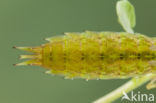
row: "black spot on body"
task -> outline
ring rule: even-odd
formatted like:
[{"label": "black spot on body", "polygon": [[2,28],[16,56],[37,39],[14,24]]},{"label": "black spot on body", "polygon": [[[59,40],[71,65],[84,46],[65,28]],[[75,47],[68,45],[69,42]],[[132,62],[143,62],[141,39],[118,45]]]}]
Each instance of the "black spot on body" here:
[{"label": "black spot on body", "polygon": [[63,57],[64,61],[68,60],[67,59],[67,54],[65,53],[64,52]]},{"label": "black spot on body", "polygon": [[120,59],[123,59],[124,57],[124,55],[122,54],[120,54]]},{"label": "black spot on body", "polygon": [[52,61],[53,61],[53,58],[50,56],[49,60]]},{"label": "black spot on body", "polygon": [[100,59],[103,60],[104,58],[104,54],[102,52],[100,55]]},{"label": "black spot on body", "polygon": [[81,55],[81,60],[84,60],[85,58],[85,54],[83,52]]},{"label": "black spot on body", "polygon": [[137,55],[137,59],[140,59],[141,58],[141,54],[139,52]]}]

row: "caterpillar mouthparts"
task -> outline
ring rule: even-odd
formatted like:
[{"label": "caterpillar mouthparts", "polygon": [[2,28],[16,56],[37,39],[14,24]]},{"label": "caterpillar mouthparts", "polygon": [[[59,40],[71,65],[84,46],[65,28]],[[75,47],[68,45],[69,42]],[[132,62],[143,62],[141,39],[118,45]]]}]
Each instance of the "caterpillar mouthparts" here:
[{"label": "caterpillar mouthparts", "polygon": [[37,47],[14,47],[14,48],[25,51],[33,53],[32,55],[21,55],[19,59],[31,59],[14,65],[18,65],[16,66],[23,65],[35,65],[45,67],[48,71],[45,73],[52,74],[62,75],[66,78],[83,78],[88,80],[91,79],[95,79],[126,78],[130,77],[143,75],[151,72],[154,73],[156,72],[156,38],[151,38],[141,34],[131,34],[123,32],[93,32],[88,31],[80,33],[64,33],[67,35],[54,37],[46,39],[50,42]]}]

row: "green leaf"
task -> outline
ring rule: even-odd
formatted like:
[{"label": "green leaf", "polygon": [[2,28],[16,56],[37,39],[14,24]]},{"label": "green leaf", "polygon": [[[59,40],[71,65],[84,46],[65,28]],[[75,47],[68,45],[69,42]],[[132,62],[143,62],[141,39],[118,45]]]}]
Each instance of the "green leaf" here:
[{"label": "green leaf", "polygon": [[134,8],[132,4],[127,0],[121,0],[117,2],[116,6],[116,10],[118,17],[119,22],[122,26],[125,31],[129,33],[133,33],[133,28],[135,27],[136,23],[135,9]]}]

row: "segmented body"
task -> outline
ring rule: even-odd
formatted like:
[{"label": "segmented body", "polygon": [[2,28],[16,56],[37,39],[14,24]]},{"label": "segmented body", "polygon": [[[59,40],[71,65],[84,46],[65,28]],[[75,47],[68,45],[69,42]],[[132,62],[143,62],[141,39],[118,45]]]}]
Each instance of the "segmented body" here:
[{"label": "segmented body", "polygon": [[139,34],[130,34],[122,32],[121,33],[109,32],[92,32],[86,31],[88,32],[78,33],[68,33],[67,32],[65,36],[53,37],[48,39],[50,42],[39,47],[35,47],[30,49],[35,52],[35,57],[30,61],[26,63],[39,65],[48,69],[50,73],[54,74],[63,75],[68,78],[72,78],[76,77],[88,79],[95,79],[118,78],[123,78],[143,75],[152,72],[152,73],[156,72],[156,68],[155,64],[156,54],[155,47],[156,43],[154,38],[152,38]]}]

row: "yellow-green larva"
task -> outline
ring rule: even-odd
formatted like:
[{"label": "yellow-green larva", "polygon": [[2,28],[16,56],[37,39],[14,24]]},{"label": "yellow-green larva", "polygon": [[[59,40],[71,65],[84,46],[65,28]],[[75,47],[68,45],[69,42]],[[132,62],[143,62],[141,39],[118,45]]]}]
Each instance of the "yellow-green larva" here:
[{"label": "yellow-green larva", "polygon": [[15,48],[23,50],[34,53],[31,55],[21,55],[21,58],[32,58],[32,60],[26,61],[15,65],[36,65],[41,66],[48,69],[48,73],[62,75],[68,78],[73,78],[96,79],[119,78],[125,78],[129,77],[140,76],[149,73],[156,73],[156,39],[151,37],[146,36],[141,34],[131,34],[123,32],[93,32],[87,31],[80,33],[64,33],[67,35],[48,38],[49,43],[47,43],[37,47],[17,47]]}]

